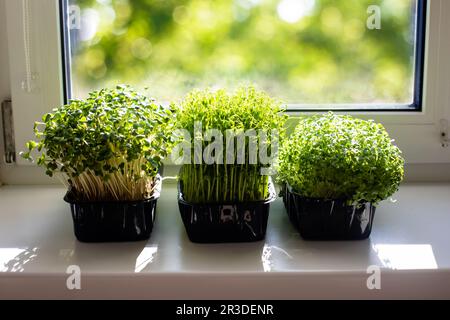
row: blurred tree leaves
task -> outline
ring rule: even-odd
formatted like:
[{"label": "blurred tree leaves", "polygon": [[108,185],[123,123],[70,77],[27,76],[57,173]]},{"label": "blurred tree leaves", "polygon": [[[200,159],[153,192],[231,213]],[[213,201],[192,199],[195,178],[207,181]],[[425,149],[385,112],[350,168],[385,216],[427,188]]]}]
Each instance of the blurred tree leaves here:
[{"label": "blurred tree leaves", "polygon": [[[93,89],[125,82],[140,87],[148,86],[157,99],[171,100],[182,96],[193,88],[211,86],[234,88],[244,83],[253,83],[288,102],[305,103],[409,103],[412,99],[414,63],[414,27],[415,0],[71,0],[71,4],[79,5],[82,10],[82,29],[70,31],[72,37],[74,93],[79,98]],[[369,5],[380,5],[382,15],[382,30],[370,30],[366,28]]]}]

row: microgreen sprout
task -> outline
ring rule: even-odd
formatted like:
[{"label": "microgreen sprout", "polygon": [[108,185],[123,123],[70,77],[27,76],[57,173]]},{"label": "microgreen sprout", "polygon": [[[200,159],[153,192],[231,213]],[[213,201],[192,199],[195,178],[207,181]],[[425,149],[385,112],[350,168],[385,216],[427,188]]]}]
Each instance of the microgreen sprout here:
[{"label": "microgreen sprout", "polygon": [[381,201],[390,197],[397,191],[404,175],[404,160],[398,147],[396,147],[383,126],[372,121],[368,121],[331,113],[308,117],[301,120],[290,138],[285,140],[280,150],[278,165],[279,181],[289,184],[295,192],[305,197],[327,199],[344,199],[353,203],[370,202],[376,205]]},{"label": "microgreen sprout", "polygon": [[72,100],[69,104],[62,106],[43,116],[42,121],[35,124],[34,132],[38,141],[28,141],[27,146],[28,152],[21,153],[23,157],[33,162],[32,153],[38,151],[37,164],[45,168],[47,175],[59,177],[77,199],[90,201],[111,200],[141,200],[151,197],[155,186],[157,173],[161,165],[161,160],[166,157],[171,148],[172,113],[169,107],[165,109],[155,104],[154,100],[136,92],[130,87],[121,85],[113,89],[104,89],[90,93],[86,100]]}]

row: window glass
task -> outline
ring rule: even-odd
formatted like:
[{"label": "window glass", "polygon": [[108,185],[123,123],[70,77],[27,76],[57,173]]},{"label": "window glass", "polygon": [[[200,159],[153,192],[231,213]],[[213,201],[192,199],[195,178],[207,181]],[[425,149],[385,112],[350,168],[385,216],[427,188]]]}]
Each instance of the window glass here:
[{"label": "window glass", "polygon": [[152,95],[160,101],[171,101],[181,97],[193,88],[216,87],[233,88],[242,84],[254,84],[290,104],[301,104],[303,108],[316,108],[321,104],[331,109],[343,104],[359,106],[368,104],[373,108],[385,109],[395,105],[409,105],[413,102],[417,85],[416,52],[423,49],[416,45],[418,1],[412,0],[69,0],[69,15],[72,97],[82,98],[91,90],[120,83],[128,83],[138,88],[148,87]]}]

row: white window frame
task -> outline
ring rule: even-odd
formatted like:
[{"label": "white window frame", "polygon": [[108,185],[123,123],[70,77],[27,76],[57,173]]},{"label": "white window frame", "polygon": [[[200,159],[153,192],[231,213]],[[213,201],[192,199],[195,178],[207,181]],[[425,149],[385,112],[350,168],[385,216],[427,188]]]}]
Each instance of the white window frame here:
[{"label": "white window frame", "polygon": [[[385,125],[388,131],[403,151],[408,164],[450,164],[450,148],[443,148],[440,139],[442,130],[441,119],[447,119],[450,123],[450,39],[448,35],[450,28],[450,0],[428,0],[425,54],[423,103],[421,111],[376,112],[372,111],[344,112],[363,118],[372,119]],[[11,94],[13,105],[16,149],[17,153],[24,149],[25,142],[33,138],[32,125],[47,112],[63,103],[62,53],[59,6],[58,0],[30,0],[32,51],[32,69],[38,76],[37,82],[38,90],[30,94],[21,89],[21,84],[25,76],[25,60],[23,40],[22,1],[12,0],[0,0],[5,2],[7,25]],[[38,172],[34,166],[17,156],[17,164],[10,166],[0,165],[3,181],[27,181],[35,177],[42,177],[42,170]],[[290,124],[294,125],[296,120],[295,116],[310,114],[303,112],[291,112]]]}]

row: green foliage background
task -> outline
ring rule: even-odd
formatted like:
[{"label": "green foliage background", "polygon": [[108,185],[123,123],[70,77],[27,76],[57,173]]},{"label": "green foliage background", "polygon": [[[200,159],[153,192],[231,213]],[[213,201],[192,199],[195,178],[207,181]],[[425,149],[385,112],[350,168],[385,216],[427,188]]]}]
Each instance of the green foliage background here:
[{"label": "green foliage background", "polygon": [[[316,0],[313,11],[295,23],[285,22],[277,13],[277,7],[282,0],[70,0],[81,7],[83,15],[97,13],[99,22],[95,36],[85,41],[75,41],[73,63],[74,95],[81,98],[93,89],[126,82],[138,87],[149,86],[157,99],[170,100],[181,97],[194,88],[217,86],[232,89],[242,84],[252,83],[287,102],[306,103],[342,103],[355,102],[373,103],[396,102],[407,103],[411,101],[414,52],[414,26],[412,22],[416,0]],[[371,5],[381,6],[382,30],[368,30],[365,25],[368,17],[367,8]]]}]

